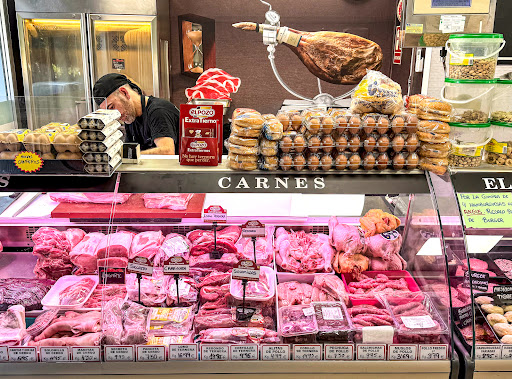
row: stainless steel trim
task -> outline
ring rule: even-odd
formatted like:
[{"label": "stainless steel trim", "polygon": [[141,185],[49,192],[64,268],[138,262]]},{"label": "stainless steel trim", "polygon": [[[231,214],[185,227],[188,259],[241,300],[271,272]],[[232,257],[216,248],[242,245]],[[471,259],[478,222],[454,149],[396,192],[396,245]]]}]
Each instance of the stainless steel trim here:
[{"label": "stainless steel trim", "polygon": [[15,8],[17,12],[23,11],[28,12],[36,10],[43,12],[55,12],[56,9],[61,12],[90,13],[121,14],[133,14],[156,15],[156,0],[147,0],[143,1],[137,0],[124,0],[119,2],[111,1],[89,0],[62,1],[48,0],[15,0]]},{"label": "stainless steel trim", "polygon": [[169,41],[167,40],[160,39],[160,54],[159,58],[160,66],[158,74],[159,74],[159,79],[161,92],[159,96],[166,99],[166,100],[170,100],[170,73],[169,58],[168,60],[169,54]]},{"label": "stainless steel trim", "polygon": [[153,96],[159,97],[160,93],[159,82],[158,54],[158,36],[157,23],[157,19],[155,16],[151,22],[151,45],[152,61],[153,83]]},{"label": "stainless steel trim", "polygon": [[33,120],[31,98],[31,89],[29,64],[25,46],[26,42],[25,37],[23,21],[28,15],[17,13],[18,34],[19,40],[21,61],[23,81],[24,93],[28,127],[30,128],[33,124]]},{"label": "stainless steel trim", "polygon": [[[84,86],[86,103],[87,109],[87,113],[90,113],[92,109],[92,81],[91,83],[92,76],[92,72],[89,59],[88,60],[90,47],[89,42],[90,40],[89,35],[87,15],[85,14],[81,14],[81,27],[80,25],[81,33],[82,57]],[[80,116],[78,114],[77,121]]]},{"label": "stainless steel trim", "polygon": [[[6,91],[8,99],[13,99],[14,95],[14,76],[12,71],[13,63],[13,58],[11,53],[12,51],[10,38],[7,38],[7,24],[8,26],[7,13],[6,2],[2,0],[2,4],[0,10],[0,25],[1,29],[0,33],[2,48],[2,54],[4,70],[4,74],[6,82]],[[13,106],[13,116],[15,120],[16,112]]]}]

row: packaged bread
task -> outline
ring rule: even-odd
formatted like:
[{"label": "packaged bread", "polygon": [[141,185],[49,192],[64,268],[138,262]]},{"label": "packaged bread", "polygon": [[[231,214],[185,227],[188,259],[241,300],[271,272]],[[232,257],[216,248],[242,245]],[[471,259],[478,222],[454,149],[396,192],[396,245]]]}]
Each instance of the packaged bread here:
[{"label": "packaged bread", "polygon": [[277,156],[263,156],[260,161],[259,167],[263,170],[272,171],[277,170],[279,165],[279,160]]},{"label": "packaged bread", "polygon": [[271,115],[264,115],[267,116],[272,116],[264,121],[262,130],[263,135],[266,139],[275,141],[281,139],[283,135],[283,125],[275,116]]},{"label": "packaged bread", "polygon": [[438,158],[447,158],[449,154],[451,147],[451,142],[446,142],[444,143],[422,143],[419,148],[418,153],[421,157]]},{"label": "packaged bread", "polygon": [[232,116],[232,120],[234,120],[238,117],[237,116],[247,113],[253,113],[260,114],[259,112],[253,109],[249,108],[236,108],[233,112]]},{"label": "packaged bread", "polygon": [[449,134],[432,132],[423,132],[418,130],[416,134],[417,134],[419,140],[423,142],[432,143],[443,143],[448,142],[449,138]]},{"label": "packaged bread", "polygon": [[405,105],[407,112],[414,114],[419,114],[420,102],[425,99],[432,99],[434,98],[424,95],[420,94],[416,94],[416,95],[407,96],[405,100]]},{"label": "packaged bread", "polygon": [[260,113],[254,112],[249,112],[247,113],[243,113],[236,116],[233,120],[233,125],[246,128],[253,129],[261,130],[263,126],[264,120]]},{"label": "packaged bread", "polygon": [[278,153],[278,141],[271,141],[266,139],[262,139],[260,142],[260,154],[264,156],[276,156]]},{"label": "packaged bread", "polygon": [[235,135],[240,137],[244,137],[257,138],[260,136],[261,132],[261,128],[259,129],[242,127],[234,124],[231,127],[231,135]]},{"label": "packaged bread", "polygon": [[80,151],[79,146],[81,142],[76,131],[67,131],[55,134],[53,141],[53,145],[55,149],[58,153],[66,152],[77,153]]},{"label": "packaged bread", "polygon": [[29,133],[29,130],[25,129],[16,129],[7,131],[0,132],[0,151],[4,151],[6,150],[14,152],[21,151],[22,147],[22,142],[24,139],[25,135]]},{"label": "packaged bread", "polygon": [[440,121],[449,122],[452,111],[452,106],[448,103],[444,101],[437,99],[427,98],[420,101],[418,117],[423,120],[436,120]]},{"label": "packaged bread", "polygon": [[448,123],[441,121],[431,121],[421,120],[418,125],[417,127],[417,131],[424,132],[433,132],[445,134],[449,134],[450,132],[450,126]]},{"label": "packaged bread", "polygon": [[258,147],[252,147],[240,145],[233,144],[228,142],[226,145],[226,149],[227,148],[229,152],[236,154],[245,155],[257,155],[259,151]]},{"label": "packaged bread", "polygon": [[419,163],[419,167],[424,170],[430,171],[438,175],[442,175],[447,172],[448,160],[447,158],[437,158],[421,157]]},{"label": "packaged bread", "polygon": [[254,155],[241,155],[230,152],[227,159],[227,166],[232,169],[237,170],[253,170],[257,169],[258,163],[258,156]]},{"label": "packaged bread", "polygon": [[231,134],[228,139],[228,143],[232,144],[251,147],[258,147],[260,141],[256,138],[250,138],[240,137],[236,135]]}]

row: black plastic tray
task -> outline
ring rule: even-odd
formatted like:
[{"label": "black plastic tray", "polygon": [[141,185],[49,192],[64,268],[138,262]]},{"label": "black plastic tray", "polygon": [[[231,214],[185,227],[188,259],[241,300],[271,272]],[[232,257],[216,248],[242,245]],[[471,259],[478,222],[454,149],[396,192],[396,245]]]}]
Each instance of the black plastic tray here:
[{"label": "black plastic tray", "polygon": [[30,173],[26,173],[22,171],[15,165],[13,160],[0,160],[0,174],[9,175],[24,175],[28,176],[39,175],[89,175],[85,172],[84,167],[85,163],[81,160],[44,160],[43,165],[39,171]]}]

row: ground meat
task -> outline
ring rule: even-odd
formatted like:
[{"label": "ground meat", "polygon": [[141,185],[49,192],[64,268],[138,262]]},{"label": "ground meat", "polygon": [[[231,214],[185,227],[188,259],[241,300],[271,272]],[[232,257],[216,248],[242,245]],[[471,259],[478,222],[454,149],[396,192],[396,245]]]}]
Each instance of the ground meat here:
[{"label": "ground meat", "polygon": [[506,259],[497,259],[493,261],[496,263],[496,264],[503,272],[507,277],[512,279],[512,260]]}]

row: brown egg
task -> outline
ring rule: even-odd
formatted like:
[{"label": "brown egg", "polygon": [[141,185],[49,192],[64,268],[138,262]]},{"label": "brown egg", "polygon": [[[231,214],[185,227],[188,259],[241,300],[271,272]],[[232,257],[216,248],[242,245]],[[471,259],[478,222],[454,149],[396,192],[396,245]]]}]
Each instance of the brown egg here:
[{"label": "brown egg", "polygon": [[41,155],[41,158],[44,160],[54,160],[55,158],[55,156],[51,153],[45,153]]},{"label": "brown egg", "polygon": [[377,141],[374,135],[370,135],[372,136],[367,136],[365,140],[364,141],[364,147],[365,151],[370,152],[374,150],[375,150]]},{"label": "brown egg", "polygon": [[388,168],[389,161],[389,157],[388,156],[386,153],[381,153],[377,158],[377,164],[376,168],[379,170],[384,170]]},{"label": "brown egg", "polygon": [[291,124],[294,130],[298,130],[299,128],[302,124],[302,117],[299,115],[292,115],[291,118]]},{"label": "brown egg", "polygon": [[416,135],[415,134],[411,134],[406,141],[405,146],[408,152],[412,152],[416,150],[417,149],[419,145],[419,141]]},{"label": "brown egg", "polygon": [[321,145],[321,142],[320,137],[316,136],[311,136],[308,141],[308,147],[310,152],[314,153],[318,152],[319,149]]},{"label": "brown egg", "polygon": [[337,170],[343,170],[346,168],[348,160],[346,155],[344,154],[340,154],[336,157],[335,162],[335,166]]},{"label": "brown egg", "polygon": [[321,143],[322,148],[325,153],[329,153],[333,150],[334,146],[334,142],[333,138],[329,135],[327,135],[323,137]]},{"label": "brown egg", "polygon": [[358,155],[360,154],[353,154],[349,159],[349,169],[352,170],[358,170],[361,164],[361,157]]},{"label": "brown egg", "polygon": [[409,114],[407,120],[407,133],[414,133],[416,132],[419,121],[418,117],[415,115],[413,114]]},{"label": "brown egg", "polygon": [[323,119],[321,129],[321,133],[326,134],[331,134],[334,127],[334,121],[332,117],[328,116]]},{"label": "brown egg", "polygon": [[329,155],[323,155],[321,159],[321,166],[324,171],[327,171],[331,169],[333,164],[333,160],[331,156]]},{"label": "brown egg", "polygon": [[378,139],[377,144],[377,148],[379,152],[386,152],[389,147],[390,142],[389,137],[385,136],[382,136]]},{"label": "brown egg", "polygon": [[302,155],[297,155],[294,160],[294,169],[297,171],[301,171],[305,168],[306,162],[306,161],[305,157],[301,154]]},{"label": "brown egg", "polygon": [[395,152],[399,152],[404,148],[405,144],[405,139],[400,135],[396,135],[393,139],[391,144],[393,149]]},{"label": "brown egg", "polygon": [[348,122],[346,117],[344,116],[339,116],[341,117],[337,117],[335,121],[337,129],[339,133],[343,133],[347,130],[348,126]]},{"label": "brown egg", "polygon": [[287,171],[291,169],[293,164],[293,160],[291,156],[292,155],[287,154],[285,155],[283,155],[280,160],[280,166],[282,170]]},{"label": "brown egg", "polygon": [[406,159],[406,168],[409,170],[416,169],[417,167],[419,162],[419,158],[417,154],[415,153],[410,153]]},{"label": "brown egg", "polygon": [[284,136],[280,142],[280,147],[282,152],[287,153],[289,153],[293,146],[293,142],[290,136]]},{"label": "brown egg", "polygon": [[307,127],[311,134],[318,134],[320,130],[321,124],[319,119],[317,118],[311,118],[308,123],[307,125],[308,125]]},{"label": "brown egg", "polygon": [[315,153],[308,158],[308,168],[313,171],[317,170],[320,164],[320,158]]},{"label": "brown egg", "polygon": [[403,117],[401,116],[395,116],[392,121],[391,126],[392,131],[396,134],[402,132],[405,126],[405,121]]},{"label": "brown egg", "polygon": [[363,161],[363,168],[366,170],[371,170],[375,167],[376,161],[375,156],[372,154],[366,154]]},{"label": "brown egg", "polygon": [[372,133],[375,129],[376,125],[376,121],[374,117],[370,116],[369,116],[365,119],[363,128],[364,132],[368,135]]},{"label": "brown egg", "polygon": [[340,135],[336,140],[336,148],[338,152],[343,152],[347,148],[348,144],[347,138],[343,135]]},{"label": "brown egg", "polygon": [[402,153],[397,153],[393,159],[393,167],[395,170],[399,170],[403,169],[404,166],[406,161]]},{"label": "brown egg", "polygon": [[285,131],[286,130],[290,124],[290,119],[287,114],[281,113],[276,116],[279,121],[283,126]]},{"label": "brown egg", "polygon": [[361,125],[361,121],[359,116],[352,116],[349,121],[348,130],[351,134],[355,134],[354,135],[359,133]]},{"label": "brown egg", "polygon": [[382,135],[386,133],[389,129],[389,120],[385,117],[380,117],[377,127],[377,132]]},{"label": "brown egg", "polygon": [[306,144],[304,137],[300,135],[298,135],[294,138],[293,142],[295,151],[299,153],[301,153],[305,150]]},{"label": "brown egg", "polygon": [[361,141],[359,137],[357,136],[353,136],[348,142],[348,147],[350,151],[355,152],[358,150],[361,144]]}]

